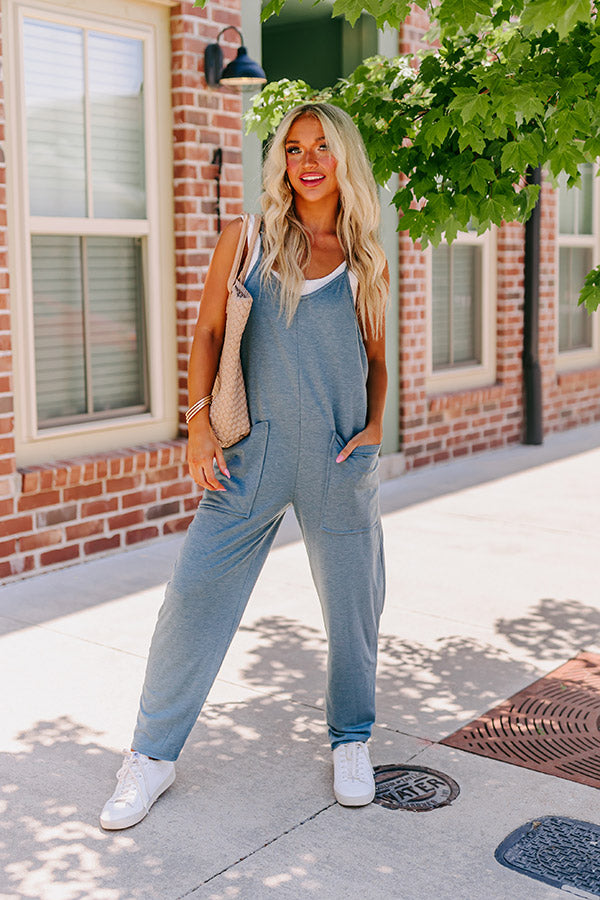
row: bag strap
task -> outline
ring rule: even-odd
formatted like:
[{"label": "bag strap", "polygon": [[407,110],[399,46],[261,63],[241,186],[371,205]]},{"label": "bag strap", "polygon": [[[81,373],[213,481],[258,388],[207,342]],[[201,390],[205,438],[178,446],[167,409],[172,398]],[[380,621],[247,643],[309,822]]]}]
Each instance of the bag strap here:
[{"label": "bag strap", "polygon": [[228,293],[230,293],[233,287],[234,282],[237,280],[239,268],[248,230],[250,215],[245,213],[242,218],[242,227],[231,270],[228,278],[227,285]]},{"label": "bag strap", "polygon": [[246,277],[253,253],[261,228],[262,218],[260,215],[256,215],[251,235],[248,240],[248,249],[244,264],[238,276],[238,280],[243,284]]}]

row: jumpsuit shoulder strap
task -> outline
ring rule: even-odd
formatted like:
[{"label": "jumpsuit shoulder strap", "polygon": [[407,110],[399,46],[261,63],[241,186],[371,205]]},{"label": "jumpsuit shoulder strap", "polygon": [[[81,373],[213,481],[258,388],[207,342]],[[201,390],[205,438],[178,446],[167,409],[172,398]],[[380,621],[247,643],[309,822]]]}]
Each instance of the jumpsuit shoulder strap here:
[{"label": "jumpsuit shoulder strap", "polygon": [[227,284],[227,288],[229,293],[231,292],[234,283],[238,277],[239,268],[246,240],[249,224],[250,217],[249,214],[244,214],[242,218],[242,225],[238,242]]},{"label": "jumpsuit shoulder strap", "polygon": [[243,284],[245,280],[251,262],[253,257],[253,253],[259,236],[262,224],[262,217],[258,215],[256,216],[251,216],[250,220],[248,238],[248,244],[246,258],[238,277],[239,281]]}]

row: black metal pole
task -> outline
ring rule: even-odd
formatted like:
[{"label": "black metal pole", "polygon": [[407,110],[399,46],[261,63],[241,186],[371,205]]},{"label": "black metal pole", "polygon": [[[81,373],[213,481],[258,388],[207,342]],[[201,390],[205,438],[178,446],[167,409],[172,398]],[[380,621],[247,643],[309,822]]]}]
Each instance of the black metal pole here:
[{"label": "black metal pole", "polygon": [[212,164],[218,167],[215,179],[216,183],[216,201],[215,210],[217,217],[217,233],[221,234],[221,208],[220,203],[221,197],[220,188],[220,184],[222,168],[222,149],[219,147],[214,150],[212,161]]},{"label": "black metal pole", "polygon": [[[540,306],[539,302],[540,264],[541,200],[540,196],[532,213],[525,225],[524,299],[523,354],[524,433],[523,443],[527,444],[538,445],[543,443],[542,401],[542,380],[539,359],[539,324]],[[541,167],[529,168],[527,174],[527,183],[541,185]]]}]

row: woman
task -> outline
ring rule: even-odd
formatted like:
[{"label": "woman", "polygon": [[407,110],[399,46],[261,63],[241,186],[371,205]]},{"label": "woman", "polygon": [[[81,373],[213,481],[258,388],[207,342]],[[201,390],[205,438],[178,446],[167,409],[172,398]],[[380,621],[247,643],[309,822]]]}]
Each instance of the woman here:
[{"label": "woman", "polygon": [[[110,830],[136,825],[175,777],[174,764],[211,688],[287,507],[293,505],[306,545],[329,639],[326,711],[333,756],[335,797],[341,804],[357,806],[371,802],[376,788],[366,745],[375,716],[375,674],[378,626],[384,598],[384,569],[377,472],[387,378],[384,355],[384,311],[388,290],[387,264],[377,236],[379,213],[377,192],[360,135],[347,113],[327,104],[306,104],[286,114],[273,139],[264,165],[263,231],[244,283],[254,298],[241,349],[252,429],[248,436],[224,452],[210,426],[208,404],[189,420],[188,470],[205,492],[175,566],[152,641],[133,744],[119,772],[117,788],[102,812],[101,825]],[[210,395],[223,342],[228,277],[242,228],[239,218],[226,227],[215,249],[203,293],[189,366],[189,406]]]}]

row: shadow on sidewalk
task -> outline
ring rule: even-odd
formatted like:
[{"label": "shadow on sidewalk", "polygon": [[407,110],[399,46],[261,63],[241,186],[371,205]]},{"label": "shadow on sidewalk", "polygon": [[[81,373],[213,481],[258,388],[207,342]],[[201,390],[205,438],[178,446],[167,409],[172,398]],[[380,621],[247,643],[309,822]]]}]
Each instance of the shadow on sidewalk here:
[{"label": "shadow on sidewalk", "polygon": [[[251,630],[255,635],[250,661],[243,673],[243,683],[259,693],[239,702],[207,705],[184,750],[175,785],[161,798],[152,814],[135,829],[109,834],[97,826],[98,812],[111,791],[121,757],[101,744],[101,735],[65,715],[53,721],[39,722],[18,737],[21,749],[13,754],[0,754],[1,787],[0,852],[7,900],[67,898],[71,900],[176,900],[228,867],[229,897],[247,898],[237,887],[235,863],[322,812],[343,845],[349,822],[360,816],[385,839],[392,829],[405,827],[404,813],[394,814],[375,806],[359,812],[332,807],[331,765],[321,700],[325,679],[326,646],[321,632],[291,619],[275,616],[262,618]],[[457,635],[442,638],[427,646],[384,633],[381,638],[378,690],[379,715],[374,744],[375,762],[403,762],[416,757],[426,743],[448,733],[539,676],[535,670],[485,642]],[[531,649],[542,659],[558,656],[567,658],[596,641],[600,612],[570,599],[564,603],[544,597],[525,617],[497,622],[498,631],[516,647]],[[286,891],[325,897],[329,875],[306,852],[301,866],[287,872]],[[415,863],[400,842],[389,864],[393,882]],[[253,892],[253,899],[272,894],[266,881]],[[363,861],[375,880],[377,859]],[[77,673],[83,684],[92,673]]]}]

